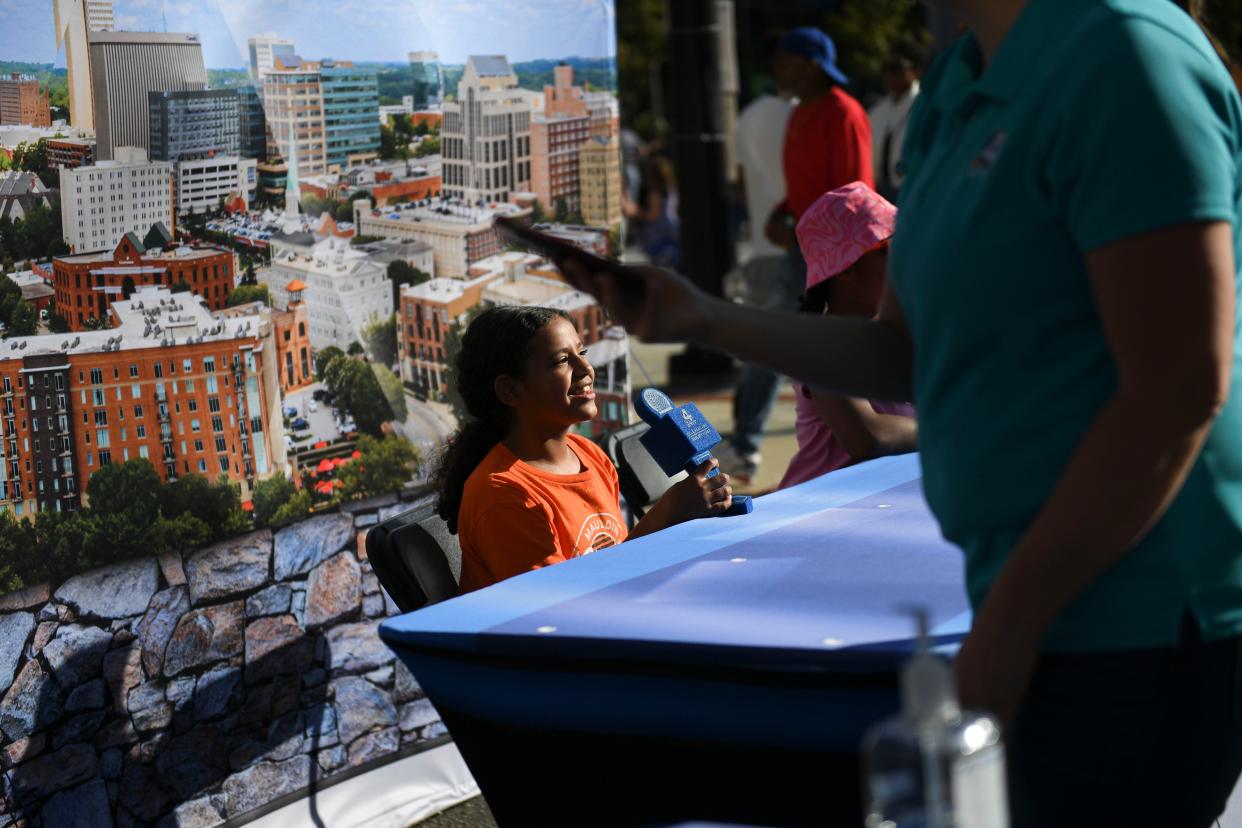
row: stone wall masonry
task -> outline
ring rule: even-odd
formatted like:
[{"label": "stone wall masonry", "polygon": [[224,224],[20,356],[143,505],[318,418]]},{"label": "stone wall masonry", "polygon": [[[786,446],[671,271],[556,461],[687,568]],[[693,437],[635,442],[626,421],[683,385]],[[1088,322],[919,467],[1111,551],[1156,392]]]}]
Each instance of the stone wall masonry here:
[{"label": "stone wall masonry", "polygon": [[77,575],[58,586],[40,585],[0,598],[0,828],[83,825],[95,828],[204,828],[234,819],[349,770],[441,738],[446,730],[416,681],[377,636],[378,622],[398,610],[381,589],[364,552],[366,528],[415,504],[391,496],[348,506],[283,528],[259,531],[185,554],[132,561]]}]

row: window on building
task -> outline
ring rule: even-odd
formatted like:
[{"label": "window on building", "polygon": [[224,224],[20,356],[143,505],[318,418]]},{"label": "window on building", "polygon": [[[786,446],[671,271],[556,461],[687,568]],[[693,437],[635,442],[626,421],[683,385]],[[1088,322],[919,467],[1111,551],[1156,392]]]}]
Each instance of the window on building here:
[{"label": "window on building", "polygon": [[111,455],[110,450],[101,450],[99,453],[99,466],[106,466],[111,464]]},{"label": "window on building", "polygon": [[146,430],[144,425],[138,425],[136,428],[136,436],[139,438],[146,438]]},{"label": "window on building", "polygon": [[136,378],[139,376],[138,365],[136,364],[131,364],[129,367],[129,376],[132,378]]},{"label": "window on building", "polygon": [[191,426],[191,430],[194,432],[200,432],[201,428],[200,420],[196,418],[192,418],[190,422]]},{"label": "window on building", "polygon": [[163,371],[162,364],[157,362],[153,365],[154,370],[154,374],[155,378],[163,378]]},{"label": "window on building", "polygon": [[223,432],[224,428],[223,427],[222,418],[218,416],[214,416],[211,418],[212,424],[212,429],[214,433]]},{"label": "window on building", "polygon": [[94,412],[94,421],[97,426],[107,426],[107,413],[106,409],[99,409]]},{"label": "window on building", "polygon": [[196,412],[198,409],[197,400],[194,398],[190,398],[187,403],[189,412]]},{"label": "window on building", "polygon": [[102,374],[102,370],[98,368],[92,368],[90,371],[90,378],[91,384],[102,384],[103,380]]},{"label": "window on building", "polygon": [[194,441],[195,453],[202,453],[204,449],[204,445],[202,439],[197,439]]}]

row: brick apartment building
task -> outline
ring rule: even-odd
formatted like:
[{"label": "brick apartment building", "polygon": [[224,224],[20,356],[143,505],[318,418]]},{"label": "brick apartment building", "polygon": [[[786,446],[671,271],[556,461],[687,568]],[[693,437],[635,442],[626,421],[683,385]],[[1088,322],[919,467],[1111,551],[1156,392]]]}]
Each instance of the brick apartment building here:
[{"label": "brick apartment building", "polygon": [[106,318],[111,304],[142,286],[173,286],[183,281],[215,311],[224,308],[234,284],[235,266],[233,253],[213,248],[192,249],[171,247],[166,232],[155,229],[143,241],[133,233],[126,234],[113,250],[57,258],[53,260],[53,283],[57,312],[67,320],[72,330],[81,332],[92,317]]},{"label": "brick apartment building", "polygon": [[41,89],[38,81],[33,77],[12,72],[9,77],[0,77],[0,124],[17,125],[27,125],[35,127],[51,127],[51,119],[48,94],[46,90]]},{"label": "brick apartment building", "polygon": [[40,510],[73,511],[83,507],[89,476],[103,466],[138,458],[148,458],[164,483],[190,473],[213,479],[222,473],[241,485],[243,499],[248,499],[255,481],[281,470],[286,463],[272,333],[257,315],[215,319],[200,300],[188,294],[170,294],[166,289],[148,287],[111,306],[117,327],[112,330],[13,338],[0,345],[0,509],[28,518]]}]

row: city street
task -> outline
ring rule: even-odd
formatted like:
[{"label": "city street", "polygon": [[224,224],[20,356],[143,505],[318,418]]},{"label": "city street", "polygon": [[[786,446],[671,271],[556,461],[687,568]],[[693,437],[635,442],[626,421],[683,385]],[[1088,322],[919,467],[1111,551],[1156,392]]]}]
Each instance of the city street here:
[{"label": "city street", "polygon": [[418,450],[423,459],[420,477],[425,477],[430,463],[438,453],[441,447],[457,427],[455,419],[449,406],[443,403],[430,401],[422,402],[407,392],[406,397],[408,416],[406,422],[393,422],[396,432],[411,442]]}]

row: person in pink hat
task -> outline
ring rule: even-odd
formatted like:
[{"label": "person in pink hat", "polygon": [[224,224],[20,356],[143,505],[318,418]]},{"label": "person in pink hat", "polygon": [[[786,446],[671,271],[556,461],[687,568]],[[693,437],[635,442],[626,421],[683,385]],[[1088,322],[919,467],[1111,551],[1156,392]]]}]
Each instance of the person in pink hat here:
[{"label": "person in pink hat", "polygon": [[[824,193],[799,220],[796,232],[807,263],[806,293],[802,310],[806,312],[871,318],[876,314],[886,282],[888,241],[895,230],[897,209],[861,181]],[[796,405],[797,450],[779,486],[785,488],[866,459],[916,450],[917,436],[915,409],[911,404],[833,396],[799,384]]]}]

